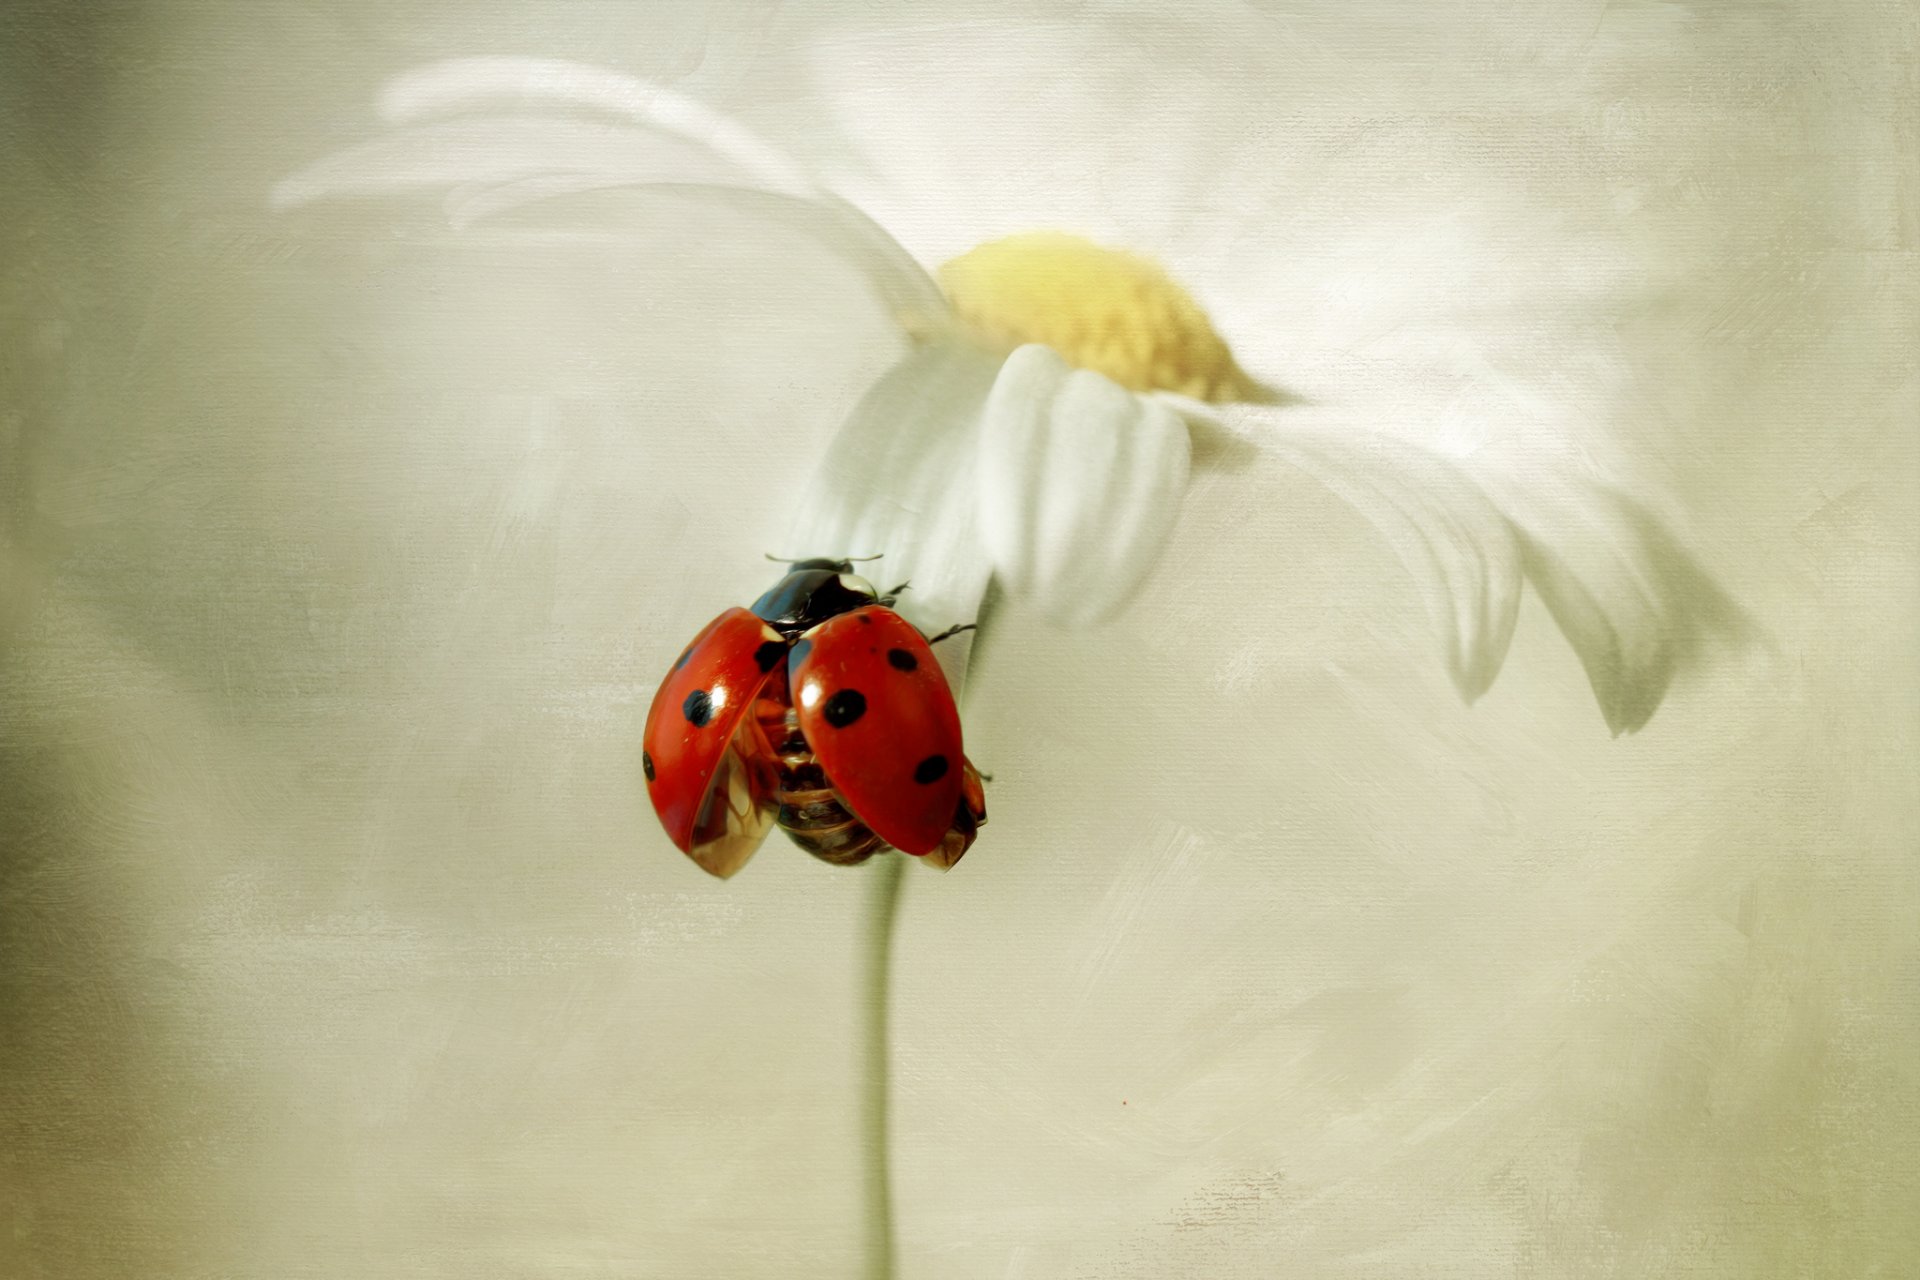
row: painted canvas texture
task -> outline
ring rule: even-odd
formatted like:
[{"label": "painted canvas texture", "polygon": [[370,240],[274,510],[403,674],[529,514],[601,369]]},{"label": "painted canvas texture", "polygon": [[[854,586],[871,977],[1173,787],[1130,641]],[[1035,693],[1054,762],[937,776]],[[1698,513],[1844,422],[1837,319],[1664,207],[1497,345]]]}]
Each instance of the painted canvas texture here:
[{"label": "painted canvas texture", "polygon": [[[531,5],[266,3],[167,7],[9,6],[0,28],[0,1274],[24,1277],[1386,1277],[1899,1276],[1919,1257],[1916,727],[1918,723],[1915,18],[1882,4]],[[827,866],[778,834],[724,881],[682,856],[650,805],[642,729],[657,687],[703,625],[766,591],[788,559],[881,554],[864,572],[925,632],[978,623],[938,645],[992,816],[951,870]]]}]

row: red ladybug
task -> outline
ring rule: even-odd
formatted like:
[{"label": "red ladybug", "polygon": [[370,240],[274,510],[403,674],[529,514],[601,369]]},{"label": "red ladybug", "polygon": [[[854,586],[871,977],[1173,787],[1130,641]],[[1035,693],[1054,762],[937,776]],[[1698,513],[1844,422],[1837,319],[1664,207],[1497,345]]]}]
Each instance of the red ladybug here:
[{"label": "red ladybug", "polygon": [[645,727],[643,764],[652,803],[670,838],[702,868],[719,877],[729,877],[748,860],[775,822],[808,853],[841,866],[859,863],[890,846],[944,868],[961,858],[986,820],[981,776],[964,754],[957,705],[930,646],[966,626],[926,639],[844,560],[810,559],[793,563],[788,573],[748,609],[728,608],[689,643],[655,694]]}]

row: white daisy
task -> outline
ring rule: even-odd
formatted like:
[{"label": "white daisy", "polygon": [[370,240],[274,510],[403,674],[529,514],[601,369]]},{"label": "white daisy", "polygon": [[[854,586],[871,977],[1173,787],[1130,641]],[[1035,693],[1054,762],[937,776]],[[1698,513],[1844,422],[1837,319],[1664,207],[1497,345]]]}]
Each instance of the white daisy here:
[{"label": "white daisy", "polygon": [[[1453,457],[1322,404],[1303,412],[1247,375],[1194,297],[1150,259],[1057,232],[1007,236],[964,253],[930,274],[880,226],[743,125],[685,96],[613,71],[548,60],[485,58],[433,63],[390,81],[377,102],[390,131],[303,169],[274,190],[277,205],[394,191],[440,189],[457,224],[571,193],[632,186],[748,212],[814,237],[856,266],[899,331],[906,352],[860,401],[799,497],[786,547],[798,555],[885,554],[889,573],[913,582],[906,609],[925,626],[974,619],[992,579],[1066,625],[1092,625],[1122,608],[1159,559],[1196,466],[1235,466],[1264,455],[1305,471],[1366,516],[1417,579],[1452,682],[1469,702],[1488,689],[1505,660],[1524,581],[1531,581],[1584,663],[1605,719],[1616,734],[1643,726],[1684,662],[1735,618],[1725,600],[1649,511],[1559,455],[1485,449]],[[964,675],[965,645],[942,654],[956,682]]]}]

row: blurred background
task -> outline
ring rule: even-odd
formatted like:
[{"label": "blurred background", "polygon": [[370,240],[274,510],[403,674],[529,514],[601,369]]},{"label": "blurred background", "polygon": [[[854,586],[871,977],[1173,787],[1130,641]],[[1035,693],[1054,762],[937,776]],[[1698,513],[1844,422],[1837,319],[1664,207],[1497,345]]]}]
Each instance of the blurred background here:
[{"label": "blurred background", "polygon": [[895,1161],[906,1277],[1896,1276],[1920,1256],[1917,576],[1915,18],[1900,6],[1687,4],[1014,6],[375,4],[221,6],[8,5],[0,33],[0,1275],[26,1277],[830,1276],[858,1249],[854,1023],[861,878],[774,842],[732,883],[710,881],[665,842],[640,786],[638,729],[660,672],[709,616],[759,590],[790,492],[898,342],[846,269],[797,239],[631,197],[456,232],[429,197],[269,212],[278,178],[374,131],[377,85],[421,60],[481,53],[577,58],[657,79],[736,113],[823,172],[930,264],[999,233],[1058,226],[1155,254],[1196,290],[1251,371],[1314,399],[1455,440],[1549,433],[1660,509],[1752,619],[1754,643],[1692,673],[1637,736],[1609,737],[1572,652],[1530,597],[1504,675],[1470,710],[1450,690],[1410,579],[1365,522],[1307,480],[1272,467],[1200,478],[1162,571],[1118,624],[1066,635],[1010,605],[980,645],[967,708],[969,752],[994,778],[991,827],[959,870],[909,879],[897,964]]}]

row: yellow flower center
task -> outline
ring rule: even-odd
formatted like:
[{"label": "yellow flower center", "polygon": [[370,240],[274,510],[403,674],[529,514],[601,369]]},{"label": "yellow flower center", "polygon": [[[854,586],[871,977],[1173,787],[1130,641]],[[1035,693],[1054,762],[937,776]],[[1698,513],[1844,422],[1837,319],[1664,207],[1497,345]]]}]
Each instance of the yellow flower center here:
[{"label": "yellow flower center", "polygon": [[982,245],[940,267],[938,280],[959,317],[986,340],[1009,346],[1040,342],[1071,363],[1100,373],[1133,391],[1165,390],[1216,402],[1250,397],[1258,388],[1240,368],[1196,301],[1156,263],[1142,256],[1102,247],[1068,233],[1042,232],[1016,235]]}]

